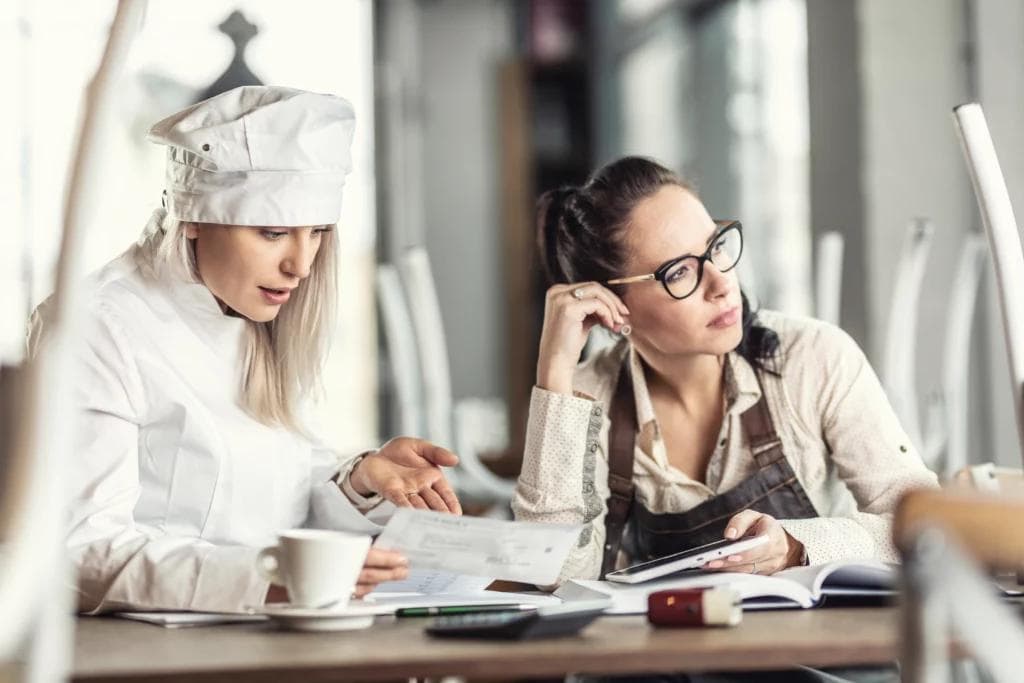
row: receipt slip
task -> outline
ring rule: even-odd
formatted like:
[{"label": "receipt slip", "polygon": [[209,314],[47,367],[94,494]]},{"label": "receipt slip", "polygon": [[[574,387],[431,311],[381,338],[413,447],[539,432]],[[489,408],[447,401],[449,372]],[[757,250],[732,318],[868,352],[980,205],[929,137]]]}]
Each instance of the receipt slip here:
[{"label": "receipt slip", "polygon": [[412,569],[432,569],[497,579],[542,585],[554,583],[571,549],[579,537],[582,526],[509,521],[463,516],[401,507],[395,513],[375,542],[376,547],[400,551],[407,557]]}]

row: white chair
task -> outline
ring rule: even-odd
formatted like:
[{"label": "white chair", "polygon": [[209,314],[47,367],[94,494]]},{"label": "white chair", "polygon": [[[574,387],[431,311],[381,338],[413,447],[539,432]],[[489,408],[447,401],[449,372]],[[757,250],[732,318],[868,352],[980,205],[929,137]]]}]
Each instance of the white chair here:
[{"label": "white chair", "polygon": [[837,231],[829,231],[822,234],[817,243],[815,295],[816,318],[838,326],[840,321],[844,242],[842,234]]},{"label": "white chair", "polygon": [[931,468],[949,477],[966,464],[970,353],[970,340],[975,307],[986,255],[984,239],[978,234],[969,234],[966,238],[954,280],[946,326],[946,345],[943,358],[941,391],[928,397],[923,430],[920,429],[919,404],[915,380],[915,360],[917,324],[921,287],[935,230],[929,221],[918,218],[909,225],[897,270],[886,341],[886,348],[882,376],[891,400],[911,438],[919,448],[924,462]]},{"label": "white chair", "polygon": [[103,190],[101,135],[109,120],[113,94],[133,39],[140,29],[145,12],[146,0],[120,0],[100,64],[86,91],[84,114],[75,150],[63,220],[64,228],[59,256],[53,314],[45,341],[20,369],[4,368],[0,373],[0,407],[5,425],[0,447],[4,464],[0,513],[0,607],[0,664],[20,660],[19,672],[25,681],[44,682],[64,680],[69,672],[73,629],[73,578],[64,554],[64,508],[58,473],[66,470],[65,462],[70,459],[77,415],[72,399],[76,370],[74,346],[79,338],[83,242],[90,226],[89,200]]},{"label": "white chair", "polygon": [[882,380],[893,407],[912,441],[920,448],[923,443],[918,415],[919,405],[915,382],[916,333],[921,286],[934,232],[933,225],[926,219],[915,219],[908,227],[898,264],[896,268],[882,366]]},{"label": "white chair", "polygon": [[[997,683],[1021,681],[1020,654],[1024,649],[1024,630],[1017,610],[999,601],[990,578],[979,569],[1024,572],[1024,527],[1010,522],[1024,516],[1024,499],[988,494],[923,490],[907,494],[901,502],[894,519],[894,541],[903,554],[901,612],[901,678],[908,683],[940,683],[950,680],[949,643],[954,636]],[[960,671],[969,674],[971,670],[961,667]]]},{"label": "white chair", "polygon": [[423,387],[427,437],[440,445],[450,448],[455,444],[452,435],[452,397],[449,361],[441,311],[426,249],[422,247],[411,247],[403,255],[399,267],[401,272],[418,349],[420,367]]},{"label": "white chair", "polygon": [[973,184],[994,264],[1008,358],[1015,417],[1017,424],[1020,457],[1024,460],[1024,294],[1024,255],[1012,206],[990,133],[981,106],[975,102],[957,106],[953,112],[957,130]]},{"label": "white chair", "polygon": [[455,415],[465,412],[455,410],[452,397],[450,367],[439,301],[426,249],[420,245],[408,249],[403,256],[400,268],[418,345],[426,419],[426,435],[434,442],[449,448],[455,447],[461,461],[455,472],[453,484],[467,497],[502,503],[511,499],[515,483],[495,475],[481,462],[476,445],[470,435],[470,422],[456,422]]},{"label": "white chair", "polygon": [[987,247],[983,234],[969,233],[965,238],[953,284],[946,327],[946,345],[944,353],[942,394],[938,409],[929,414],[924,446],[924,455],[926,464],[950,477],[968,464],[968,408],[971,335],[978,294],[987,258]]},{"label": "white chair", "polygon": [[407,435],[423,434],[426,426],[422,379],[414,326],[398,270],[392,264],[379,264],[376,275],[377,293],[392,379],[396,395],[394,422],[400,434]]},{"label": "white chair", "polygon": [[1024,498],[1024,477],[1020,468],[997,466],[993,463],[989,462],[964,467],[957,471],[952,480],[954,485],[969,488],[988,493],[1004,493]]},{"label": "white chair", "polygon": [[509,502],[514,494],[516,481],[497,476],[485,466],[479,454],[488,451],[493,452],[505,449],[509,441],[506,403],[500,399],[467,398],[456,402],[453,417],[456,451],[460,458],[460,470],[464,475],[461,480],[464,490],[468,496],[499,503]]}]

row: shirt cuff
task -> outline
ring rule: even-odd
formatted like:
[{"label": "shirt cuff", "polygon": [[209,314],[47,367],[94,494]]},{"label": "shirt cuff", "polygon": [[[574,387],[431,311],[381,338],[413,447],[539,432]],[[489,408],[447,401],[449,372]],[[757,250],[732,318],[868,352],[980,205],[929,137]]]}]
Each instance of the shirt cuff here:
[{"label": "shirt cuff", "polygon": [[188,608],[192,610],[230,613],[245,612],[249,607],[263,606],[270,583],[257,570],[257,558],[261,549],[232,546],[217,546],[212,549],[203,560],[196,582],[194,594]]},{"label": "shirt cuff", "polygon": [[351,482],[351,475],[358,464],[373,451],[359,455],[353,459],[341,469],[335,479],[342,492],[359,512],[366,513],[380,505],[384,499],[378,492],[368,496],[364,496],[357,492]]},{"label": "shirt cuff", "polygon": [[394,507],[389,503],[384,503],[365,514],[359,511],[342,491],[340,486],[335,481],[324,481],[314,486],[311,492],[310,518],[306,524],[312,528],[331,529],[371,535],[379,534],[384,528],[377,521],[386,521],[385,511]]},{"label": "shirt cuff", "polygon": [[807,564],[823,564],[831,562],[875,557],[874,545],[868,533],[853,520],[842,518],[812,518],[804,519],[778,520],[786,532],[803,544]]}]

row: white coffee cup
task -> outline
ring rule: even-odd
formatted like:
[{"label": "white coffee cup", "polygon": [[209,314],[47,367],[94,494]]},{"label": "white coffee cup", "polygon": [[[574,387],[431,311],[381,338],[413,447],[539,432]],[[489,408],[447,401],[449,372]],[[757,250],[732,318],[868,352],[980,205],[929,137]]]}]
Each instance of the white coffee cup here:
[{"label": "white coffee cup", "polygon": [[354,590],[371,543],[370,536],[329,530],[295,529],[278,533],[278,545],[262,549],[257,557],[257,568],[263,577],[272,582],[286,587],[291,602],[298,606],[343,608],[348,602]]}]

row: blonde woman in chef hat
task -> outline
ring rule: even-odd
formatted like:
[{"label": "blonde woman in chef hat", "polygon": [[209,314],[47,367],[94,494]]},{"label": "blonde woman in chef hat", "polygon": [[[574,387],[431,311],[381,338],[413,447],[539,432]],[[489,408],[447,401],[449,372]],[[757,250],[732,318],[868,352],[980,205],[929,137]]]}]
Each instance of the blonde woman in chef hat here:
[{"label": "blonde woman in chef hat", "polygon": [[[321,444],[303,419],[306,402],[318,386],[336,309],[336,230],[354,126],[353,108],[342,98],[279,87],[247,86],[208,99],[153,125],[148,139],[168,148],[164,207],[155,211],[138,243],[90,278],[81,398],[84,417],[71,470],[65,474],[72,510],[67,546],[79,572],[80,608],[93,613],[117,609],[187,609],[228,612],[284,597],[280,588],[270,586],[256,569],[256,554],[282,529],[304,526],[372,532],[396,505],[461,513],[459,502],[440,469],[457,463],[456,455],[418,439],[397,438],[361,456],[345,458]],[[406,561],[395,552],[371,549],[359,579],[357,594],[368,592],[377,583],[406,576]],[[46,331],[46,302],[33,315],[29,342],[33,346]]]}]

